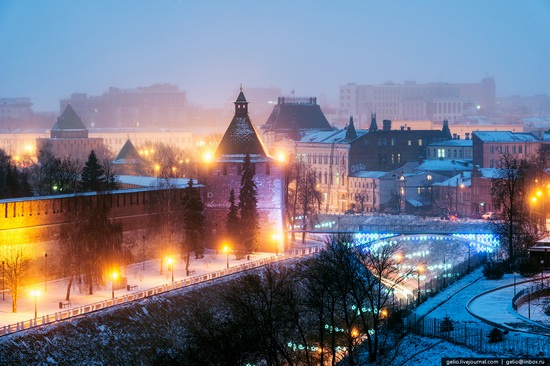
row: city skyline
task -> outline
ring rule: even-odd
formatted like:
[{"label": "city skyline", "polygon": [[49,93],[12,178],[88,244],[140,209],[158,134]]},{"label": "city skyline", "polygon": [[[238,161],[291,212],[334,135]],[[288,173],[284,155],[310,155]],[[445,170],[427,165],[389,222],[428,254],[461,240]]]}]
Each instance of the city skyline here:
[{"label": "city skyline", "polygon": [[7,57],[0,58],[0,97],[30,97],[36,111],[58,111],[60,99],[68,98],[72,93],[103,94],[110,86],[127,89],[161,83],[175,84],[185,91],[190,102],[219,108],[232,99],[240,84],[245,88],[272,87],[280,88],[283,94],[324,97],[336,102],[340,85],[351,83],[376,85],[389,81],[401,84],[409,79],[422,84],[430,82],[477,83],[487,76],[495,77],[497,96],[550,94],[550,74],[545,69],[545,60],[550,51],[550,25],[547,21],[550,4],[544,1],[465,1],[460,3],[385,1],[337,3],[298,2],[281,1],[267,5],[248,1],[229,3],[220,1],[206,2],[104,1],[80,3],[60,0],[53,2],[5,2],[0,5],[0,44]]}]

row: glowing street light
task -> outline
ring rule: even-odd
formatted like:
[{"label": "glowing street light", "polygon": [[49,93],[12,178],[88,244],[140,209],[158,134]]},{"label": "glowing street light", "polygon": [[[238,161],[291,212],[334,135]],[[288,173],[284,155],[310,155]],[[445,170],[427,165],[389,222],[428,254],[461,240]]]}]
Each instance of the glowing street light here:
[{"label": "glowing street light", "polygon": [[40,291],[38,290],[31,290],[31,292],[30,293],[33,298],[34,296],[34,317],[36,320],[37,316],[37,299],[39,295],[40,297]]},{"label": "glowing street light", "polygon": [[229,246],[225,245],[223,249],[226,253],[227,257],[226,268],[229,269],[229,253],[230,249]]},{"label": "glowing street light", "polygon": [[167,262],[169,266],[171,269],[172,283],[174,283],[174,261],[172,257],[168,257],[167,260]]},{"label": "glowing street light", "polygon": [[48,255],[46,252],[44,256],[45,258],[45,264],[44,279],[44,283],[45,293],[47,290],[47,263]]},{"label": "glowing street light", "polygon": [[118,277],[118,273],[117,272],[113,272],[110,274],[112,285],[112,299],[114,299],[114,285],[115,281]]},{"label": "glowing street light", "polygon": [[416,273],[417,271],[417,306],[421,305],[420,304],[420,274],[424,272],[424,268],[420,265],[418,265],[417,268]]}]

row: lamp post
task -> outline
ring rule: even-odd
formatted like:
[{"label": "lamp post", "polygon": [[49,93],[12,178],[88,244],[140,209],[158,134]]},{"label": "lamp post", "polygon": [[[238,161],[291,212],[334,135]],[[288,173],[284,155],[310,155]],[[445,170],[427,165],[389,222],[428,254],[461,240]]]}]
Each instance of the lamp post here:
[{"label": "lamp post", "polygon": [[443,288],[447,287],[446,286],[446,258],[444,254],[443,263],[444,268],[443,283]]},{"label": "lamp post", "polygon": [[112,286],[112,299],[114,299],[114,286],[115,280],[116,280],[118,276],[117,272],[113,272],[112,274],[111,272]]},{"label": "lamp post", "polygon": [[543,276],[544,268],[543,270],[544,260],[540,260],[541,268],[541,291],[543,288]]},{"label": "lamp post", "polygon": [[31,296],[35,297],[34,298],[34,317],[36,320],[37,316],[37,297],[40,296],[40,291],[38,290],[31,290]]},{"label": "lamp post", "polygon": [[514,297],[516,294],[516,272],[513,273],[514,285]]},{"label": "lamp post", "polygon": [[2,294],[3,302],[5,299],[5,265],[5,261],[2,261]]},{"label": "lamp post", "polygon": [[420,293],[421,295],[420,288],[420,275],[422,271],[423,273],[423,267],[419,265],[418,267],[417,265],[417,306],[421,305],[420,304]]},{"label": "lamp post", "polygon": [[227,258],[226,264],[226,268],[229,269],[229,248],[226,244],[226,246],[224,246],[224,251],[226,252]]},{"label": "lamp post", "polygon": [[45,293],[47,290],[47,263],[48,255],[46,252],[44,256],[45,258],[45,264],[44,279],[44,283]]},{"label": "lamp post", "polygon": [[170,265],[171,271],[172,283],[174,283],[174,261],[172,257],[169,257],[167,260],[169,267]]}]

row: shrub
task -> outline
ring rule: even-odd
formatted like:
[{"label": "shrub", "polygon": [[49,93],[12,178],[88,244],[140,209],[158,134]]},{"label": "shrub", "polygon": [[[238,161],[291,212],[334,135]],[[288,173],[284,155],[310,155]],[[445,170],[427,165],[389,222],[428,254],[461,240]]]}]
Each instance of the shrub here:
[{"label": "shrub", "polygon": [[449,332],[454,330],[454,323],[450,318],[449,316],[445,316],[440,325],[440,332],[445,333]]},{"label": "shrub", "polygon": [[500,329],[496,328],[493,328],[489,334],[488,336],[489,340],[488,342],[491,343],[495,343],[503,341],[503,333]]},{"label": "shrub", "polygon": [[515,261],[514,265],[516,269],[519,274],[525,277],[532,277],[541,272],[541,265],[535,260],[528,257],[521,257]]},{"label": "shrub", "polygon": [[501,279],[504,274],[504,269],[502,263],[491,262],[487,262],[484,266],[482,273],[488,279]]}]

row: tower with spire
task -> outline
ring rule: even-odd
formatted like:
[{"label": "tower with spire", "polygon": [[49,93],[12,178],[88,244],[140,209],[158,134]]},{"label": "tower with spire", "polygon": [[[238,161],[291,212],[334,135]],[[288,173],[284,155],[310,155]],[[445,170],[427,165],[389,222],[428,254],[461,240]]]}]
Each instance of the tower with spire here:
[{"label": "tower with spire", "polygon": [[[248,153],[255,173],[254,178],[257,189],[257,208],[260,224],[260,250],[278,252],[284,251],[283,242],[274,242],[272,236],[274,232],[279,233],[283,231],[283,217],[284,209],[283,190],[284,166],[269,155],[248,114],[248,104],[241,86],[240,92],[234,104],[235,108],[234,115],[210,161],[204,161],[200,163],[199,182],[204,183],[203,201],[205,205],[206,226],[205,230],[207,245],[212,248],[220,248],[222,244],[231,246],[231,243],[224,243],[226,236],[226,220],[229,209],[229,197],[232,188],[237,198],[240,190],[242,165]],[[238,243],[232,243],[237,247]]]},{"label": "tower with spire", "polygon": [[376,120],[376,115],[377,114],[373,113],[371,115],[371,121],[369,129],[369,132],[374,132],[378,131],[378,128]]}]

